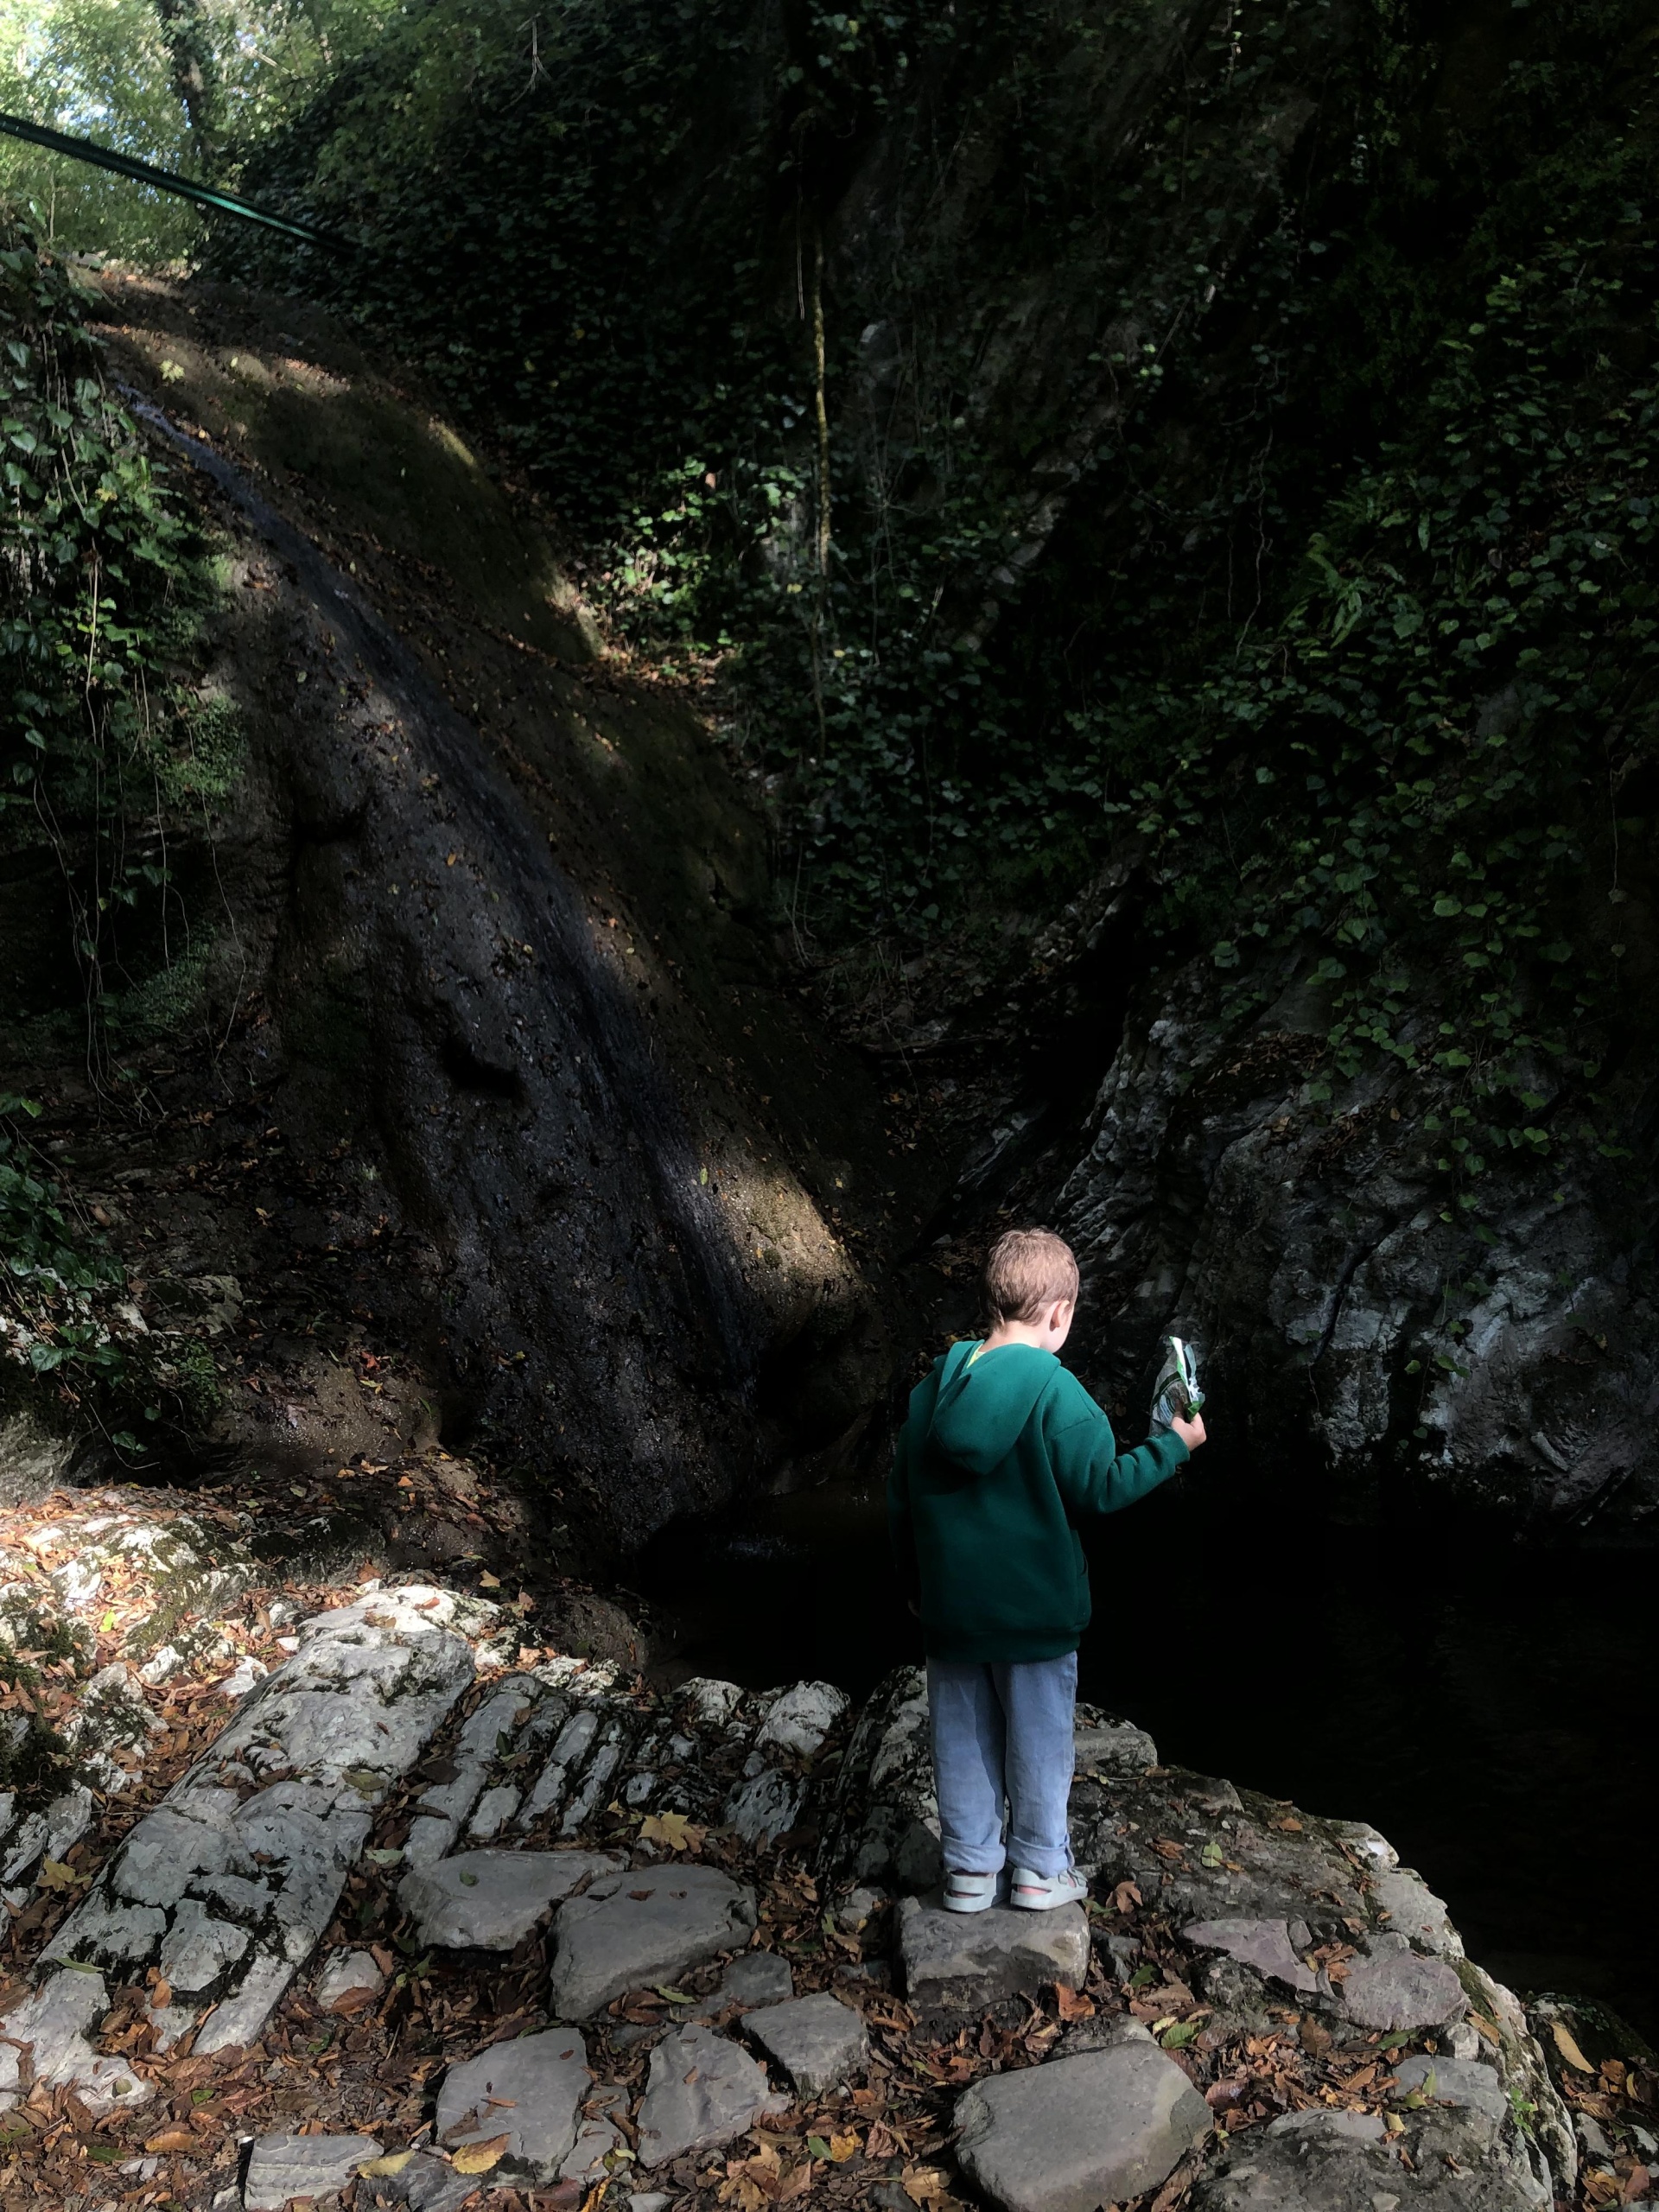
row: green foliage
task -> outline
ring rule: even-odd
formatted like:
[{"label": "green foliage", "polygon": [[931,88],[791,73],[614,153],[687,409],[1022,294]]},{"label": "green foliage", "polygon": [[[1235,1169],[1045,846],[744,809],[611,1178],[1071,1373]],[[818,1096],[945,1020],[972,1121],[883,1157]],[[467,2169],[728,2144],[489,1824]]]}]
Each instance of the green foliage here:
[{"label": "green foliage", "polygon": [[[1137,117],[1136,160],[1100,163],[1066,87],[1125,46],[1123,15],[996,0],[853,18],[809,5],[763,43],[747,9],[573,3],[549,27],[489,0],[440,0],[408,16],[262,157],[258,175],[366,239],[349,298],[536,472],[590,559],[588,580],[636,645],[720,671],[738,733],[779,800],[798,920],[830,939],[925,933],[979,908],[1049,905],[1125,836],[1145,851],[1154,957],[1211,949],[1231,1010],[1267,1003],[1297,973],[1328,995],[1333,1080],[1384,1054],[1416,1092],[1462,1203],[1499,1153],[1530,1156],[1589,1128],[1624,957],[1610,833],[1645,834],[1655,559],[1644,477],[1652,453],[1654,116],[1633,5],[1586,0],[1468,29],[1454,50],[1396,0],[1373,0],[1323,96],[1293,198],[1262,201],[1247,188],[1253,111],[1300,40],[1303,81],[1318,80],[1320,15],[1278,0],[1225,16]],[[886,127],[920,170],[949,143],[995,148],[996,186],[976,208],[971,253],[914,224],[857,274],[902,335],[886,452],[841,407],[859,391],[861,308],[832,249],[818,295],[818,231]],[[1093,284],[1097,350],[1027,410],[985,378],[985,317],[952,312],[986,266],[1008,282]],[[995,628],[978,607],[1019,544],[1030,462],[1105,387],[1121,404],[1115,439],[1090,454],[1028,593],[1010,571]],[[829,449],[819,448],[813,329],[822,296]],[[820,568],[820,472],[827,462],[834,545]]]},{"label": "green foliage", "polygon": [[[168,10],[152,0],[9,0],[0,13],[0,108],[177,172],[232,185],[251,149],[284,124],[399,10],[395,0],[182,0]],[[0,198],[48,245],[152,265],[185,262],[200,247],[205,217],[189,203],[19,141],[0,137]]]},{"label": "green foliage", "polygon": [[[133,982],[168,973],[169,934],[188,944],[188,924],[167,859],[178,814],[226,783],[231,742],[222,707],[195,705],[178,687],[171,660],[191,633],[208,588],[208,564],[175,499],[156,474],[133,425],[106,390],[72,288],[60,270],[19,241],[0,246],[0,423],[5,505],[0,528],[0,661],[8,712],[0,726],[0,854],[16,869],[41,860],[63,899],[60,925],[84,996],[79,1022],[96,1071],[106,1068],[111,1015]],[[166,1372],[120,1313],[124,1273],[27,1139],[32,1103],[0,1096],[0,1350],[29,1371],[109,1402],[194,1402],[200,1378]]]}]

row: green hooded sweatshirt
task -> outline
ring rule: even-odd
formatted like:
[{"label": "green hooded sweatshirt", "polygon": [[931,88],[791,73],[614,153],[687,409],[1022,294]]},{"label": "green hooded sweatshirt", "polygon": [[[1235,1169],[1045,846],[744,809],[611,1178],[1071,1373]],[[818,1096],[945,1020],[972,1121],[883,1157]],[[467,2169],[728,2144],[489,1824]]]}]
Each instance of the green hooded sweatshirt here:
[{"label": "green hooded sweatshirt", "polygon": [[1134,1503],[1175,1472],[1190,1454],[1173,1430],[1120,1455],[1106,1413],[1052,1354],[1020,1343],[1001,1346],[976,1359],[976,1342],[954,1344],[912,1393],[887,1488],[890,1522],[899,1573],[918,1602],[930,1657],[985,1663],[1060,1657],[1076,1649],[1091,1613],[1088,1574],[1077,1522]]}]

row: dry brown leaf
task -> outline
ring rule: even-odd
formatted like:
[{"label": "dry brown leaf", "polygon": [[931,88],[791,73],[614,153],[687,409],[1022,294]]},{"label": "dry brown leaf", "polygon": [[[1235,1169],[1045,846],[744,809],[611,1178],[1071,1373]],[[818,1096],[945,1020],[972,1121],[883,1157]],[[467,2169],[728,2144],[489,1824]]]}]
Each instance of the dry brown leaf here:
[{"label": "dry brown leaf", "polygon": [[144,2146],[146,2152],[153,2154],[174,2153],[193,2151],[198,2147],[198,2139],[189,2129],[174,2126],[147,2140]]},{"label": "dry brown leaf", "polygon": [[497,2136],[460,2146],[452,2152],[451,2163],[455,2171],[464,2175],[481,2174],[492,2171],[504,2157],[511,2139],[509,2134],[504,2133]]},{"label": "dry brown leaf", "polygon": [[1556,2019],[1550,2023],[1552,2037],[1561,2056],[1568,2064],[1585,2074],[1593,2074],[1596,2070],[1586,2059],[1574,2037],[1562,2021]]},{"label": "dry brown leaf", "polygon": [[1096,2010],[1094,2004],[1086,1995],[1063,1984],[1057,1984],[1057,1999],[1058,2016],[1062,2021],[1070,2022],[1092,2017]]}]

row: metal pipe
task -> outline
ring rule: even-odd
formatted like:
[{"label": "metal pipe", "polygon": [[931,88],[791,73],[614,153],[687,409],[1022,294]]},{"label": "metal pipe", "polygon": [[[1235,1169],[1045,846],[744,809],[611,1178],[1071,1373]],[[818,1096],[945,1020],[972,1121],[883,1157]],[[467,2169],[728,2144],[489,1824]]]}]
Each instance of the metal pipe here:
[{"label": "metal pipe", "polygon": [[341,237],[281,216],[227,194],[78,137],[9,115],[0,114],[0,132],[212,208],[270,226],[302,241],[334,251],[349,251],[351,242]]}]

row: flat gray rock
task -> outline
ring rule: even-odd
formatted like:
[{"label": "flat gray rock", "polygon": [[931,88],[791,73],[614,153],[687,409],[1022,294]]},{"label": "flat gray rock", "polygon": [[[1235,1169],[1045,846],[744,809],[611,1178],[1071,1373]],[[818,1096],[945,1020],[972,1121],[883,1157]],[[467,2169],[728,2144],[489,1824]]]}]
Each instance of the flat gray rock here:
[{"label": "flat gray rock", "polygon": [[1496,2125],[1510,2116],[1510,2099],[1493,2067],[1447,2056],[1420,2054],[1402,2061],[1395,2069],[1396,2101],[1420,2094],[1425,2105],[1472,2111]]},{"label": "flat gray rock", "polygon": [[557,1947],[551,1975],[551,2005],[561,2018],[587,2018],[630,1988],[664,1982],[725,1951],[747,1946],[757,1921],[754,1892],[714,1869],[672,1863],[664,1866],[600,1876],[584,1894],[561,1905],[556,1922]]},{"label": "flat gray rock", "polygon": [[1179,2067],[1154,2045],[1135,2038],[1109,2048],[989,2078],[964,2092],[956,2107],[958,2159],[972,2183],[1005,2212],[1092,2212],[1157,2188],[1211,2125],[1209,2107]]},{"label": "flat gray rock", "polygon": [[1083,1986],[1090,1955],[1087,1916],[1077,1903],[1040,1913],[997,1906],[973,1915],[950,1912],[933,1902],[906,1897],[899,1907],[899,1947],[909,2002],[924,2012],[978,2012],[1009,1997],[1034,1993],[1045,1984],[1061,1984],[1075,1989]]},{"label": "flat gray rock", "polygon": [[639,2160],[647,2169],[667,2163],[690,2151],[716,2146],[748,2130],[761,2113],[773,2107],[765,2069],[735,2043],[702,2025],[687,2025],[662,2038],[652,2053],[647,2090],[639,2113]]},{"label": "flat gray rock", "polygon": [[436,2101],[436,2133],[448,2148],[506,2133],[510,2139],[493,2177],[529,2180],[533,2187],[552,2181],[576,2142],[579,2106],[591,2088],[584,2039],[575,2028],[562,2025],[495,2045],[448,2071]]},{"label": "flat gray rock", "polygon": [[376,2178],[372,2185],[376,2196],[385,2195],[410,2207],[410,2212],[454,2212],[479,2190],[479,2177],[457,2174],[446,2158],[423,2148],[394,2176]]},{"label": "flat gray rock", "polygon": [[787,1960],[778,1953],[764,1950],[748,1950],[732,1961],[724,1971],[716,1995],[719,2006],[733,2005],[775,2006],[791,1999],[794,1993],[792,1971]]},{"label": "flat gray rock", "polygon": [[1461,2017],[1467,2009],[1467,1999],[1454,1967],[1440,1960],[1423,1957],[1408,1949],[1402,1938],[1372,1937],[1370,1956],[1351,1960],[1338,1987],[1338,2001],[1349,2018],[1360,2026],[1380,2031],[1413,2031],[1437,2026]]},{"label": "flat gray rock", "polygon": [[359,2165],[381,2155],[379,2143],[365,2136],[274,2134],[257,2139],[252,2146],[242,2196],[246,2212],[278,2212],[295,2198],[322,2196],[340,2190],[353,2177]]},{"label": "flat gray rock", "polygon": [[585,1878],[611,1874],[623,1864],[614,1854],[575,1850],[543,1852],[483,1849],[461,1853],[411,1870],[399,1885],[399,1900],[416,1919],[419,1941],[427,1947],[512,1951],[555,1904],[565,1899]]},{"label": "flat gray rock", "polygon": [[[1312,1995],[1321,1988],[1320,1979],[1297,1955],[1287,1921],[1243,1917],[1227,1917],[1188,1923],[1180,1931],[1183,1942],[1196,1948],[1219,1950],[1298,1992]],[[1300,1932],[1307,1934],[1304,1924],[1299,1923]]]},{"label": "flat gray rock", "polygon": [[868,2037],[861,2014],[830,1993],[823,1992],[749,2012],[744,2018],[744,2029],[772,2061],[783,2068],[798,2094],[810,2098],[837,2086],[866,2068],[869,2058]]}]

